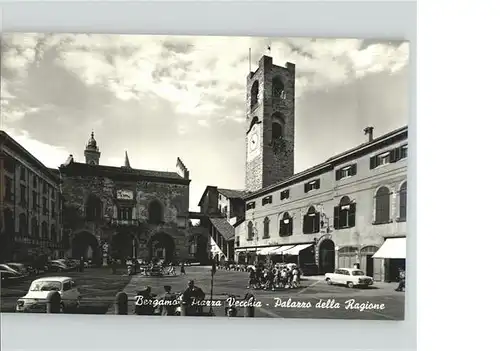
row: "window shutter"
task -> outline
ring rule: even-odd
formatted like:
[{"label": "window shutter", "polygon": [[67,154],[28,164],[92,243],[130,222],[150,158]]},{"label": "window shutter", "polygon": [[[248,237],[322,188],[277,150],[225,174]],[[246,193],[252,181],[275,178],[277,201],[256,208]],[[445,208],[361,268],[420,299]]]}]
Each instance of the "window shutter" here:
[{"label": "window shutter", "polygon": [[283,220],[280,220],[279,225],[279,235],[282,236],[283,236],[284,232],[284,224]]},{"label": "window shutter", "polygon": [[334,229],[339,229],[340,225],[340,208],[341,207],[337,206],[335,207],[334,208]]},{"label": "window shutter", "polygon": [[337,170],[336,171],[336,180],[340,180],[341,178],[341,170],[339,169]]},{"label": "window shutter", "polygon": [[293,231],[293,219],[291,218],[290,217],[289,222],[287,228],[287,235],[292,235]]},{"label": "window shutter", "polygon": [[307,183],[305,184],[304,185],[304,191],[306,194],[309,190],[309,184]]},{"label": "window shutter", "polygon": [[370,169],[373,169],[377,167],[377,156],[372,156],[370,159]]},{"label": "window shutter", "polygon": [[351,176],[353,176],[357,174],[357,164],[353,164],[351,167]]},{"label": "window shutter", "polygon": [[317,179],[316,184],[316,189],[320,189],[320,179]]},{"label": "window shutter", "polygon": [[390,151],[389,158],[389,162],[392,163],[397,161],[397,160],[396,156],[397,158],[396,151],[398,149],[393,149]]},{"label": "window shutter", "polygon": [[314,230],[314,233],[318,233],[320,230],[320,215],[318,214],[316,214],[314,218],[315,219],[314,228],[315,226]]},{"label": "window shutter", "polygon": [[303,218],[303,233],[306,234],[308,233],[308,226],[309,216],[306,214]]},{"label": "window shutter", "polygon": [[269,199],[269,204],[272,204],[272,196],[270,196]]},{"label": "window shutter", "polygon": [[349,227],[353,227],[355,226],[356,212],[356,203],[351,203],[350,206],[348,214],[348,225]]}]

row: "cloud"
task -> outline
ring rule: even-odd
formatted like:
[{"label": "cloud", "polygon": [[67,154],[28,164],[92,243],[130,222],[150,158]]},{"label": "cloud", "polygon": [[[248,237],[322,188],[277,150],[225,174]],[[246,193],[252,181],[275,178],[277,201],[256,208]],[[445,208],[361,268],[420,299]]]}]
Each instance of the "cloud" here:
[{"label": "cloud", "polygon": [[4,129],[7,134],[8,134],[20,144],[29,152],[46,166],[50,168],[56,168],[60,166],[68,156],[71,153],[63,147],[44,143],[32,138],[32,137],[27,131],[23,131],[8,129]]}]

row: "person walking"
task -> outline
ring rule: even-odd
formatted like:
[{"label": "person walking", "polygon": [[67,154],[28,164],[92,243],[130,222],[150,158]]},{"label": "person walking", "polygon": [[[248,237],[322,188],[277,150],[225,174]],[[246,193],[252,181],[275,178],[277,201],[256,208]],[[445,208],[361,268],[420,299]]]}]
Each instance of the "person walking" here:
[{"label": "person walking", "polygon": [[405,272],[404,270],[400,268],[399,271],[399,282],[398,287],[394,290],[400,292],[404,290],[405,288]]},{"label": "person walking", "polygon": [[186,275],[185,267],[184,262],[181,262],[180,269],[180,274],[182,275]]}]

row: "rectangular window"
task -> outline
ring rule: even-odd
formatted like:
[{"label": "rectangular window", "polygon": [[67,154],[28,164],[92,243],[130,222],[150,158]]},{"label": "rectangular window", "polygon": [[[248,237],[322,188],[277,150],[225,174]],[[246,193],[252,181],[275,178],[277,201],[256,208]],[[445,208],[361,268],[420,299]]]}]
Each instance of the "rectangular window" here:
[{"label": "rectangular window", "polygon": [[310,191],[315,190],[320,188],[320,179],[316,179],[316,180],[311,181],[305,184],[304,185],[304,192],[307,193]]},{"label": "rectangular window", "polygon": [[14,200],[13,182],[12,181],[9,177],[5,176],[4,178],[5,186],[5,193],[4,197],[5,201],[10,202]]},{"label": "rectangular window", "polygon": [[247,202],[246,209],[248,210],[255,209],[255,202],[249,202],[248,204]]},{"label": "rectangular window", "polygon": [[26,169],[25,167],[21,165],[20,168],[20,180],[25,181],[26,179]]},{"label": "rectangular window", "polygon": [[46,198],[43,198],[43,204],[42,209],[43,207],[43,213],[44,215],[48,214],[48,202]]},{"label": "rectangular window", "polygon": [[262,204],[263,206],[268,204],[272,204],[272,195],[270,195],[268,196],[263,198],[262,200]]},{"label": "rectangular window", "polygon": [[37,189],[38,181],[37,182],[37,177],[34,173],[33,175],[33,182],[32,180],[33,188],[36,189]]},{"label": "rectangular window", "polygon": [[374,156],[370,158],[370,169],[373,169],[386,164],[389,164],[391,160],[391,151],[388,151],[375,156]]},{"label": "rectangular window", "polygon": [[353,164],[336,170],[336,180],[339,180],[356,175],[357,173],[357,164]]},{"label": "rectangular window", "polygon": [[46,194],[48,193],[48,186],[47,182],[43,182],[43,193]]},{"label": "rectangular window", "polygon": [[26,197],[27,193],[26,191],[26,187],[25,185],[21,185],[20,188],[20,205],[25,208],[27,203]]},{"label": "rectangular window", "polygon": [[290,191],[288,188],[287,190],[283,190],[280,194],[280,199],[283,200],[288,199],[290,196]]},{"label": "rectangular window", "polygon": [[118,209],[118,219],[121,220],[132,220],[132,208],[127,207],[123,207]]},{"label": "rectangular window", "polygon": [[51,217],[54,218],[55,218],[56,209],[55,206],[56,205],[55,201],[51,201]]},{"label": "rectangular window", "polygon": [[32,191],[32,208],[33,210],[37,210],[38,206],[37,196],[37,192],[36,191]]},{"label": "rectangular window", "polygon": [[404,145],[400,147],[400,159],[402,159],[407,158],[408,152],[408,145]]}]

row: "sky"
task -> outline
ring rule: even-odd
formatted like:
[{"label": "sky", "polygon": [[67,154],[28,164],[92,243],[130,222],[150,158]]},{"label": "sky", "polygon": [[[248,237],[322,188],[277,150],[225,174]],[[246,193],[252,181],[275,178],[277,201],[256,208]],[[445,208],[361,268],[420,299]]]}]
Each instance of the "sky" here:
[{"label": "sky", "polygon": [[101,165],[122,166],[127,150],[132,168],[175,171],[177,157],[181,158],[191,174],[190,210],[197,211],[199,200],[207,184],[232,189],[245,189],[245,131],[246,77],[250,69],[255,70],[262,55],[272,56],[274,64],[284,66],[288,61],[296,64],[295,123],[295,172],[299,172],[366,141],[363,128],[374,126],[374,138],[407,124],[409,112],[409,46],[407,42],[348,39],[332,39],[133,35],[11,33],[2,35],[1,52],[0,128],[8,133],[48,167],[59,167],[71,153],[77,162],[85,162],[83,150],[93,130],[101,153]]}]

